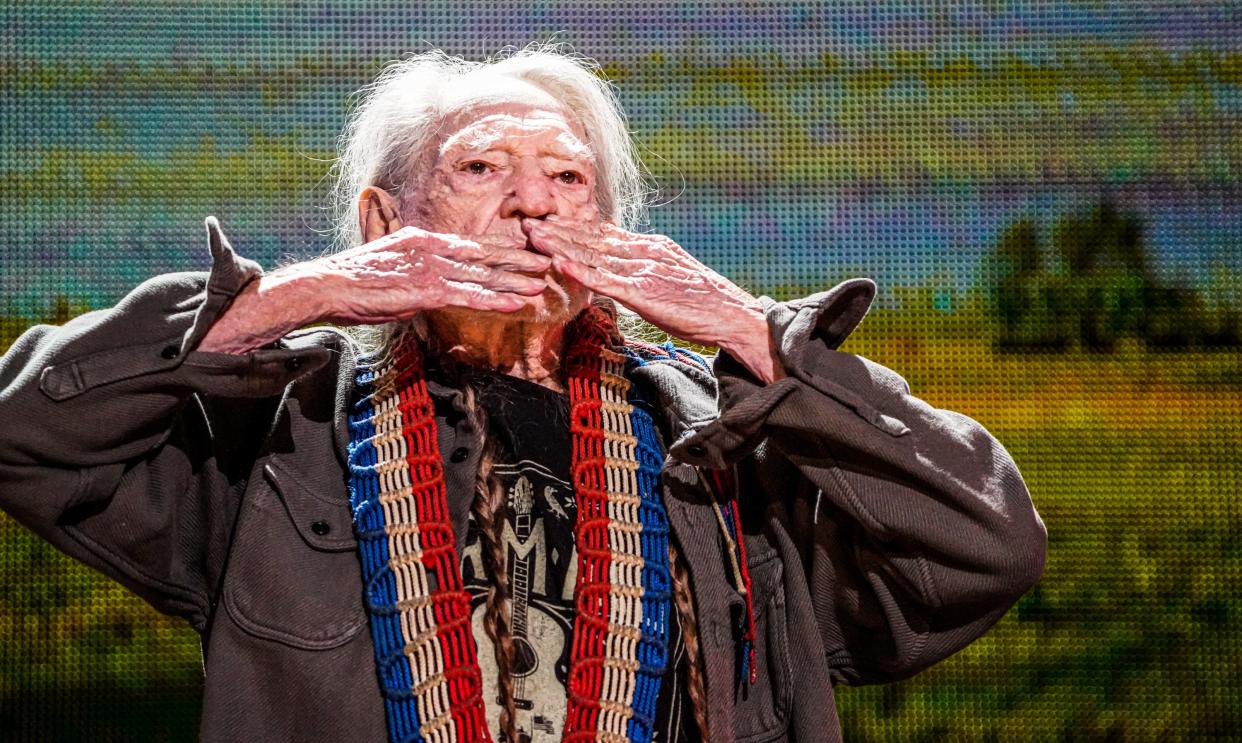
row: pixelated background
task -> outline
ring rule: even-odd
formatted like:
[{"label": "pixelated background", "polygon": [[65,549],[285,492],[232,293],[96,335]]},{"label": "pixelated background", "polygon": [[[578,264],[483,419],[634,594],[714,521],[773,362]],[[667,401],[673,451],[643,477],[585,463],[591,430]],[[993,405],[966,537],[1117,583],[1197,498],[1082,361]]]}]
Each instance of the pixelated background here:
[{"label": "pixelated background", "polygon": [[[858,275],[875,278],[880,294],[871,313],[843,348],[900,371],[918,397],[980,420],[1012,453],[1050,532],[1045,577],[983,639],[915,678],[886,686],[837,688],[847,741],[1186,740],[1225,738],[1242,731],[1240,445],[1242,441],[1242,247],[1242,4],[1207,0],[959,2],[708,3],[528,2],[147,2],[9,2],[0,11],[0,200],[0,351],[27,327],[110,305],[149,275],[208,267],[203,218],[216,214],[239,252],[264,264],[315,255],[329,245],[327,174],[351,96],[393,58],[434,47],[480,59],[510,44],[556,39],[599,61],[614,84],[660,192],[647,229],[666,234],[753,292],[789,299]],[[0,515],[0,739],[195,740],[202,670],[196,636]]]}]

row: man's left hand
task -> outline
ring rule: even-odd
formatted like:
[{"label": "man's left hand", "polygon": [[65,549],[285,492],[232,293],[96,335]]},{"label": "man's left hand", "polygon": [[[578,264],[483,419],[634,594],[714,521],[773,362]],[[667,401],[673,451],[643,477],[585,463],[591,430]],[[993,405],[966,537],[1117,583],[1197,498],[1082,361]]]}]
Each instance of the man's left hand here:
[{"label": "man's left hand", "polygon": [[648,322],[675,337],[701,345],[720,346],[766,384],[785,375],[773,348],[761,301],[693,257],[672,239],[662,235],[632,233],[610,223],[567,222],[550,219],[524,219],[522,225],[534,248],[552,257],[555,269],[600,294],[610,297],[634,310]]}]

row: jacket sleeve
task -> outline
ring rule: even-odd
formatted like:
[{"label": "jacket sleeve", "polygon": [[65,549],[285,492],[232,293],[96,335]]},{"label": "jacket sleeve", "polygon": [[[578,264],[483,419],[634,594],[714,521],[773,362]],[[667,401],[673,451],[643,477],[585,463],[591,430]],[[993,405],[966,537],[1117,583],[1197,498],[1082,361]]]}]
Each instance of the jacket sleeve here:
[{"label": "jacket sleeve", "polygon": [[678,445],[719,457],[718,466],[760,449],[785,469],[797,471],[786,486],[787,511],[800,537],[808,588],[834,681],[857,685],[902,680],[953,654],[987,631],[1042,576],[1048,533],[1010,454],[981,424],[963,414],[934,407],[914,395],[900,374],[861,356],[835,349],[867,312],[876,284],[865,278],[846,281],[827,291],[792,303],[761,299],[787,378],[764,386],[724,352],[713,362],[719,382],[719,420]]},{"label": "jacket sleeve", "polygon": [[212,259],[211,271],[162,274],[140,284],[112,308],[84,313],[61,326],[35,325],[17,339],[0,361],[0,508],[69,555],[119,581],[163,613],[182,616],[201,631],[210,611],[217,563],[222,561],[239,480],[247,475],[246,457],[265,430],[256,428],[256,411],[296,376],[324,364],[328,356],[299,352],[299,363],[285,365],[294,352],[269,347],[238,355],[194,351],[214,320],[246,283],[263,273],[258,264],[235,254],[213,216],[206,220]]}]

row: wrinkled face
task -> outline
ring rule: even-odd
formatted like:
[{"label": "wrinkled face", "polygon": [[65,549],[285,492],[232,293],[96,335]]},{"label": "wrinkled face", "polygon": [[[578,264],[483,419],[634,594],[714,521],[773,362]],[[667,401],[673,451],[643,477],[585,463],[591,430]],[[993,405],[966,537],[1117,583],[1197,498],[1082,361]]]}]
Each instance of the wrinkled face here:
[{"label": "wrinkled face", "polygon": [[[557,100],[535,87],[512,81],[506,85],[475,94],[458,104],[441,129],[438,150],[426,180],[417,187],[413,201],[413,222],[424,229],[472,238],[500,238],[517,248],[532,249],[520,226],[525,217],[596,223],[599,219],[595,204],[595,158],[578,121]],[[550,269],[547,275],[549,288],[516,313],[508,313],[514,319],[543,322],[566,322],[587,305],[589,291],[580,284]]]}]

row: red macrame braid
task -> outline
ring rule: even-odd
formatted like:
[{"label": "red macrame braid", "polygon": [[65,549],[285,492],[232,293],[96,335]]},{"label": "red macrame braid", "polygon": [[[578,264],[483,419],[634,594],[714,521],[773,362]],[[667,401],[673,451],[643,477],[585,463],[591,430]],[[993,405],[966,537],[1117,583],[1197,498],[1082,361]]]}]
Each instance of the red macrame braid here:
[{"label": "red macrame braid", "polygon": [[[502,485],[493,474],[496,451],[495,441],[490,431],[487,414],[478,402],[476,389],[469,383],[462,384],[463,372],[451,359],[442,361],[453,376],[455,384],[462,389],[465,407],[480,434],[481,455],[471,512],[480,529],[484,566],[492,580],[486,604],[484,626],[493,645],[498,672],[497,686],[501,697],[500,731],[508,741],[517,741],[514,682],[511,670],[516,655],[510,621],[511,598],[503,536],[506,503]],[[697,728],[703,741],[708,741],[705,685],[700,665],[701,652],[696,618],[687,568],[671,541],[668,546],[674,602],[680,618],[682,637],[686,647],[688,672],[688,691]]]}]

